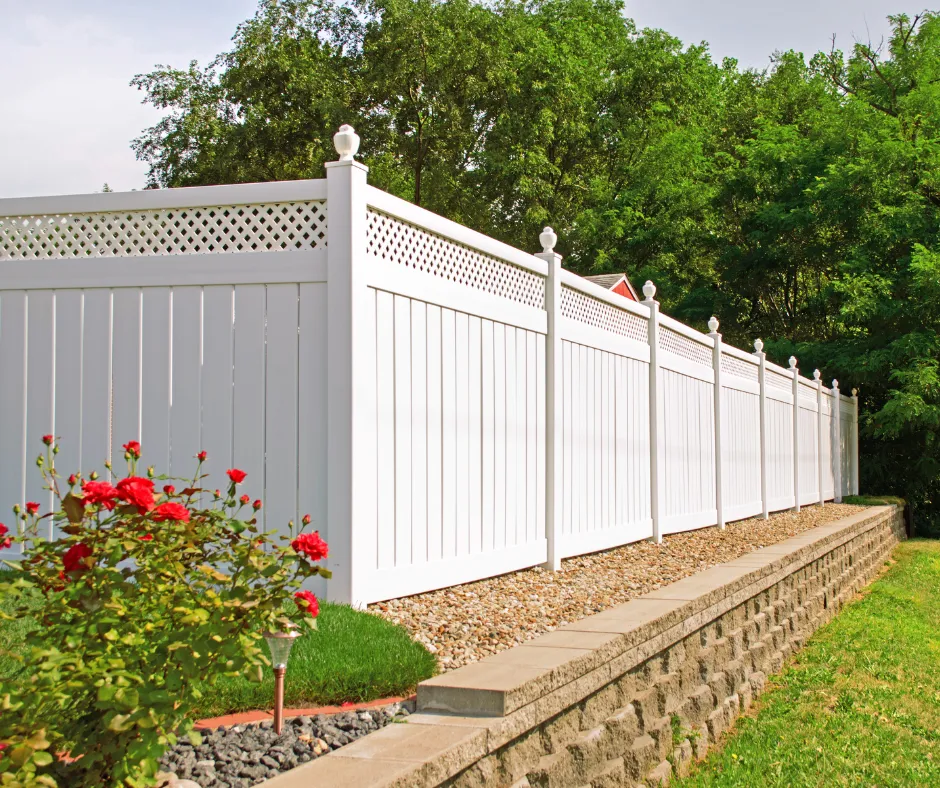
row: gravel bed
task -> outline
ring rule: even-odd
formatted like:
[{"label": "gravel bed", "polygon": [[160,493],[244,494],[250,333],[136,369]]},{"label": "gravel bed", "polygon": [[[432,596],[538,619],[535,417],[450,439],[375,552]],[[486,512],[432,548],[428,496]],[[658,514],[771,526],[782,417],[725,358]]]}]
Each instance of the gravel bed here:
[{"label": "gravel bed", "polygon": [[405,628],[438,657],[442,672],[455,669],[554,629],[632,599],[693,574],[832,521],[862,511],[865,507],[842,504],[804,507],[799,514],[789,511],[772,514],[768,520],[753,518],[730,524],[722,531],[714,527],[666,536],[660,545],[646,541],[563,561],[560,573],[534,568],[441,590],[370,605],[369,610]]},{"label": "gravel bed", "polygon": [[285,721],[281,735],[274,733],[272,721],[266,720],[256,724],[222,726],[213,731],[203,732],[203,743],[197,747],[183,741],[166,751],[160,762],[162,772],[160,784],[166,787],[193,788],[247,788],[343,746],[408,715],[409,709],[406,704],[396,703],[385,707],[310,717],[301,716]]}]

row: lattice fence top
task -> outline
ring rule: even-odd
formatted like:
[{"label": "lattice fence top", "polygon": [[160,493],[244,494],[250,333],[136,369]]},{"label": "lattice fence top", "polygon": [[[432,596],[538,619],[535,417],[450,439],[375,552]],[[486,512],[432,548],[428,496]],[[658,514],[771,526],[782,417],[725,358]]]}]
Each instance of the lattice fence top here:
[{"label": "lattice fence top", "polygon": [[71,214],[18,217],[0,217],[0,259],[40,259],[177,255],[307,250],[326,246],[327,208],[324,201],[299,202],[209,207],[180,208],[88,214]]},{"label": "lattice fence top", "polygon": [[432,233],[382,213],[368,209],[367,244],[369,252],[376,257],[517,302],[538,309],[544,309],[545,282],[542,276],[497,258]]},{"label": "lattice fence top", "polygon": [[747,362],[730,354],[722,353],[721,358],[721,368],[722,372],[749,380],[755,381],[759,381],[759,373],[758,366]]},{"label": "lattice fence top", "polygon": [[767,384],[776,388],[788,391],[792,391],[793,382],[791,378],[770,369],[765,369],[765,380]]},{"label": "lattice fence top", "polygon": [[711,350],[678,332],[663,325],[659,332],[659,347],[693,362],[707,366],[712,366],[712,354]]},{"label": "lattice fence top", "polygon": [[648,342],[649,330],[647,321],[631,312],[624,310],[567,286],[562,286],[560,311],[563,317],[644,343]]}]

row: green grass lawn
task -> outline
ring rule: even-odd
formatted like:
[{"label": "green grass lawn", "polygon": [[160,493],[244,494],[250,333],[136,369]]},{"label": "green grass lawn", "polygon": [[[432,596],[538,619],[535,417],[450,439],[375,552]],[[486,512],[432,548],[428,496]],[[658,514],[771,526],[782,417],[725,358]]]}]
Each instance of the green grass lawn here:
[{"label": "green grass lawn", "polygon": [[[346,702],[359,702],[409,693],[421,681],[437,673],[437,659],[421,645],[411,639],[406,630],[374,615],[345,606],[321,602],[318,629],[306,632],[292,647],[285,680],[285,703],[289,706],[337,705]],[[271,707],[273,695],[273,674],[268,670],[261,684],[243,679],[222,679],[207,691],[199,712],[201,717],[217,716],[231,712]]]},{"label": "green grass lawn", "polygon": [[[374,615],[345,606],[321,602],[317,630],[307,630],[292,649],[285,681],[285,703],[291,706],[336,705],[346,702],[360,702],[409,693],[418,683],[438,672],[436,658],[421,645],[411,639],[405,630]],[[228,713],[270,707],[273,699],[273,676],[269,668],[262,683],[240,678],[223,678],[214,686],[207,688],[198,713],[199,717],[219,716]],[[36,626],[32,621],[0,621],[0,676],[13,669],[19,664],[4,653],[17,650],[28,627]],[[0,607],[10,608],[0,598]]]},{"label": "green grass lawn", "polygon": [[831,623],[814,635],[781,676],[774,679],[749,716],[740,720],[725,742],[687,777],[672,784],[684,786],[940,786],[940,541],[911,540],[896,548],[894,566],[868,589],[863,598],[847,606]]}]

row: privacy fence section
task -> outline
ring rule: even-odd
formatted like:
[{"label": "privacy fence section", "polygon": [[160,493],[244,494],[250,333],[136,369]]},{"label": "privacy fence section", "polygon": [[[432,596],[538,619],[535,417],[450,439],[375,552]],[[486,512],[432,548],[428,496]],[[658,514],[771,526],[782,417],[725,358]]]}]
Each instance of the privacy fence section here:
[{"label": "privacy fence section", "polygon": [[359,138],[345,126],[335,138],[340,161],[329,163],[325,180],[0,201],[0,512],[29,500],[52,505],[33,464],[43,433],[59,435],[61,472],[101,470],[106,459],[122,464],[124,441],[141,440],[145,463],[178,476],[192,475],[199,450],[209,453],[209,487],[222,486],[227,467],[246,469],[245,493],[264,500],[263,525],[284,530],[307,512],[330,544],[330,597],[359,604],[440,588],[543,563],[557,569],[564,557],[831,499],[858,491],[857,401],[800,374],[766,361],[759,340],[752,354],[724,344],[714,318],[706,335],[661,314],[650,282],[639,305],[562,269],[551,230],[541,234],[542,253],[525,253],[368,186],[366,168],[353,159]]}]

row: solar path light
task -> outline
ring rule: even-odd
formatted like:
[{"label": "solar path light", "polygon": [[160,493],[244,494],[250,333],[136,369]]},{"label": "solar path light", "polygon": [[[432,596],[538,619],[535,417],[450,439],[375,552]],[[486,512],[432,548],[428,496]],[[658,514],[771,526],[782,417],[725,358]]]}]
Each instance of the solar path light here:
[{"label": "solar path light", "polygon": [[287,664],[290,652],[295,639],[302,635],[296,629],[282,632],[267,632],[264,636],[270,651],[275,680],[274,717],[274,732],[280,735],[283,725],[284,681]]}]

